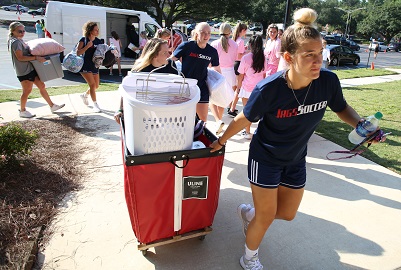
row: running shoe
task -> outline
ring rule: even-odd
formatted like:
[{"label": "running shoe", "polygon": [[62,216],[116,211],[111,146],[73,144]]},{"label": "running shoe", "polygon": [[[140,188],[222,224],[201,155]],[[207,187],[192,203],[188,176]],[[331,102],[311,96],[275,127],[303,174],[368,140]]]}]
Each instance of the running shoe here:
[{"label": "running shoe", "polygon": [[261,264],[257,255],[256,255],[249,260],[247,260],[243,255],[240,259],[240,264],[243,269],[248,270],[261,270],[263,269],[263,265]]}]

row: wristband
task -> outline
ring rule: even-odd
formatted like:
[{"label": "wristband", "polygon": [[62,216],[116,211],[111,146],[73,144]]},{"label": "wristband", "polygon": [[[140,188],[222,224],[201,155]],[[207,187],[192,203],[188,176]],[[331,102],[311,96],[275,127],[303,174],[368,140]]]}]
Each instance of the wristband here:
[{"label": "wristband", "polygon": [[220,136],[217,140],[217,142],[220,146],[224,147],[225,145],[226,144],[221,144],[219,140],[221,138]]}]

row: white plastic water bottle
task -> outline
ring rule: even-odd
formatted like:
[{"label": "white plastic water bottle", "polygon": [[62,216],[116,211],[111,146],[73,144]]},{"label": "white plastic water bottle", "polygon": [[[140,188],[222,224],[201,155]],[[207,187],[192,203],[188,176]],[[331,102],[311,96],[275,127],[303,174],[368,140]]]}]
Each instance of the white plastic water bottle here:
[{"label": "white plastic water bottle", "polygon": [[370,116],[366,118],[364,122],[359,122],[356,128],[350,133],[348,137],[350,142],[354,144],[358,144],[362,142],[366,137],[369,133],[371,133],[376,130],[379,124],[379,121],[383,116],[381,112],[378,112],[374,115]]}]

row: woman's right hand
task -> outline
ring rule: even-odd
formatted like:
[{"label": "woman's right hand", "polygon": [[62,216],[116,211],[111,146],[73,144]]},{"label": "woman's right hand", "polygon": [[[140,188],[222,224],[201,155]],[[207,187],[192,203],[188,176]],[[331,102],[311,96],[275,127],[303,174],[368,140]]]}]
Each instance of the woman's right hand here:
[{"label": "woman's right hand", "polygon": [[40,56],[36,56],[36,60],[42,63],[46,61],[46,59],[44,57]]},{"label": "woman's right hand", "polygon": [[91,40],[90,39],[86,45],[86,48],[91,48],[93,45],[93,41]]},{"label": "woman's right hand", "polygon": [[117,110],[114,114],[114,118],[117,123],[120,124],[120,120],[122,116],[123,118],[123,112],[121,110]]}]

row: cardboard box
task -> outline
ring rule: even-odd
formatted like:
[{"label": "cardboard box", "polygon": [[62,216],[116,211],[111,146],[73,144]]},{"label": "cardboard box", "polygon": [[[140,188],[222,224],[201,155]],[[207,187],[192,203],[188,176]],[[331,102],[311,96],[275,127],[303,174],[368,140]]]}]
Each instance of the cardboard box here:
[{"label": "cardboard box", "polygon": [[41,62],[37,60],[31,61],[41,81],[45,82],[51,80],[59,78],[62,78],[64,74],[62,68],[62,66],[60,60],[59,54],[56,54],[52,55],[45,56],[43,57],[47,60],[45,62]]}]

